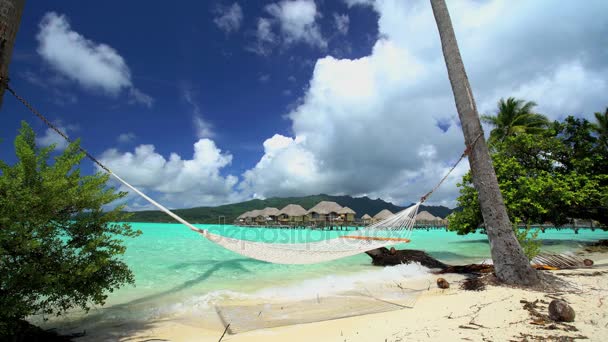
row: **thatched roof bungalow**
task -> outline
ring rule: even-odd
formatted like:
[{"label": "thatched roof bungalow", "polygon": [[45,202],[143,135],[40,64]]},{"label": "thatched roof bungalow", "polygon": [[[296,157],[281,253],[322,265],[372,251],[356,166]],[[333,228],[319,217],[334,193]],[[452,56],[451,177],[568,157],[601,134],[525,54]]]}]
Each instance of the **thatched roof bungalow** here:
[{"label": "thatched roof bungalow", "polygon": [[355,215],[356,213],[356,212],[348,207],[344,207],[338,211],[338,214],[350,214]]},{"label": "thatched roof bungalow", "polygon": [[366,214],[363,215],[361,219],[362,219],[364,225],[365,224],[370,224],[372,221],[372,217],[366,213]]},{"label": "thatched roof bungalow", "polygon": [[237,222],[243,222],[247,224],[249,224],[255,222],[260,214],[261,210],[252,210],[244,213],[237,217]]},{"label": "thatched roof bungalow", "polygon": [[342,208],[340,205],[335,202],[329,201],[322,201],[310,209],[309,208],[308,213],[316,213],[320,214],[327,215],[333,212],[337,214]]},{"label": "thatched roof bungalow", "polygon": [[307,211],[309,218],[313,221],[321,221],[332,220],[338,216],[338,212],[343,208],[335,202],[329,201],[322,201]]},{"label": "thatched roof bungalow", "polygon": [[271,221],[276,221],[278,216],[280,215],[280,213],[279,209],[272,207],[267,207],[260,211],[261,216],[262,216],[264,221],[273,222]]},{"label": "thatched roof bungalow", "polygon": [[392,212],[387,209],[385,209],[381,211],[374,216],[373,219],[374,222],[381,221],[394,215]]},{"label": "thatched roof bungalow", "polygon": [[356,212],[348,207],[344,207],[337,212],[340,216],[345,222],[353,222],[355,218]]},{"label": "thatched roof bungalow", "polygon": [[294,204],[289,204],[279,211],[279,221],[284,222],[299,222],[303,221],[305,216],[307,215],[307,211],[302,206]]},{"label": "thatched roof bungalow", "polygon": [[261,214],[267,217],[275,217],[279,215],[280,213],[279,209],[272,207],[267,207],[263,209]]},{"label": "thatched roof bungalow", "polygon": [[255,209],[250,211],[246,213],[248,213],[246,217],[251,218],[255,218],[261,215],[262,210]]},{"label": "thatched roof bungalow", "polygon": [[235,220],[235,222],[245,222],[247,220],[249,213],[249,211],[247,211],[238,216]]},{"label": "thatched roof bungalow", "polygon": [[433,215],[427,211],[421,211],[423,212],[418,213],[416,217],[416,221],[423,221],[421,222],[427,221],[425,222],[433,221],[433,222],[437,221],[441,221],[442,219]]},{"label": "thatched roof bungalow", "polygon": [[295,204],[289,204],[282,209],[280,210],[280,214],[284,214],[290,216],[303,216],[307,214],[307,210],[302,207],[302,206]]}]

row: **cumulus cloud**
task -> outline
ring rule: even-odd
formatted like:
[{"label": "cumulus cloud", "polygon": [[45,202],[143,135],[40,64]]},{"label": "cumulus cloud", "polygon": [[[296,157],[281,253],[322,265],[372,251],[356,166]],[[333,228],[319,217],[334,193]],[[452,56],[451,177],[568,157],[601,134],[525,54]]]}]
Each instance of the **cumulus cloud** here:
[{"label": "cumulus cloud", "polygon": [[279,21],[281,32],[286,43],[289,44],[296,42],[304,42],[310,45],[324,48],[328,45],[326,41],[322,36],[319,27],[315,19],[321,15],[317,11],[316,3],[312,0],[285,0],[278,3],[269,4],[266,8],[267,12]]},{"label": "cumulus cloud", "polygon": [[[244,173],[240,189],[263,197],[324,193],[378,196],[401,203],[415,201],[434,186],[462,153],[464,145],[431,8],[427,1],[379,1],[346,1],[350,5],[367,5],[378,13],[379,38],[370,55],[356,59],[338,59],[328,56],[317,61],[308,89],[301,101],[288,115],[292,122],[293,137],[276,135],[264,142],[265,153],[256,166]],[[450,12],[480,112],[493,112],[499,97],[516,96],[539,103],[539,109],[551,118],[559,118],[566,114],[590,114],[605,106],[608,74],[607,52],[598,41],[606,41],[608,28],[594,20],[595,14],[608,11],[608,3],[600,1],[590,2],[582,8],[573,2],[553,7],[550,2],[497,0],[488,2],[464,1],[450,3]],[[468,168],[466,159],[428,201],[433,204],[453,205],[458,192],[456,184]]]},{"label": "cumulus cloud", "polygon": [[[325,49],[327,48],[327,41],[322,34],[317,19],[321,17],[313,0],[284,0],[279,2],[270,4],[265,7],[265,10],[272,18],[259,18],[256,30],[256,40],[253,46],[248,47],[248,50],[261,55],[268,55],[271,51],[272,47],[281,44],[288,46],[297,43],[304,43],[310,46]],[[279,34],[274,34],[273,27],[278,27]]]},{"label": "cumulus cloud", "polygon": [[[291,121],[290,135],[276,134],[263,141],[264,153],[256,165],[243,173],[241,183],[232,175],[223,176],[221,171],[231,163],[232,155],[222,152],[210,139],[201,139],[195,144],[193,158],[185,160],[175,153],[166,158],[155,151],[153,145],[141,145],[133,152],[105,151],[103,160],[135,185],[160,194],[162,201],[178,207],[232,202],[249,197],[292,196],[322,193],[364,195],[406,204],[418,199],[437,184],[465,149],[434,20],[428,1],[385,0],[381,1],[345,0],[352,5],[365,5],[378,13],[379,37],[369,56],[353,59],[343,59],[327,56],[316,61],[306,92],[285,116]],[[608,50],[604,49],[608,28],[596,19],[596,14],[608,12],[608,2],[588,1],[584,7],[567,1],[555,7],[550,1],[450,1],[450,11],[469,78],[481,113],[492,113],[500,97],[516,96],[539,103],[538,110],[555,120],[572,113],[587,116],[605,107],[605,95],[608,91]],[[259,18],[256,31],[264,49],[282,43],[285,34],[280,22],[284,1],[268,7],[272,18]],[[466,158],[427,202],[453,206],[458,193],[456,184],[468,169]],[[193,113],[202,114],[190,95]],[[139,201],[133,208],[143,208]]]},{"label": "cumulus cloud", "polygon": [[66,16],[50,12],[45,15],[40,23],[37,38],[39,45],[37,50],[39,55],[57,72],[87,89],[94,90],[100,90],[105,93],[115,96],[125,89],[129,90],[131,101],[150,106],[152,102],[152,98],[133,87],[130,70],[123,57],[119,55],[117,51],[108,45],[91,41],[72,29]]},{"label": "cumulus cloud", "polygon": [[216,8],[215,12],[216,16],[213,20],[216,25],[223,31],[227,34],[238,31],[241,25],[243,18],[243,12],[241,6],[236,2],[229,6],[220,6]]},{"label": "cumulus cloud", "polygon": [[350,20],[348,15],[344,14],[339,14],[335,13],[333,14],[334,20],[334,25],[337,31],[342,34],[345,35],[348,33]]},{"label": "cumulus cloud", "polygon": [[[167,158],[156,152],[154,145],[140,145],[132,152],[121,152],[116,149],[109,149],[101,155],[100,160],[122,178],[142,191],[159,193],[161,202],[171,207],[188,207],[206,205],[216,205],[241,199],[237,193],[233,191],[238,179],[231,175],[223,176],[220,170],[231,163],[232,155],[222,152],[211,139],[200,139],[194,145],[194,152],[191,159],[183,159],[180,155],[173,153]],[[129,205],[133,208],[146,208],[145,203],[137,199],[134,203]]]}]

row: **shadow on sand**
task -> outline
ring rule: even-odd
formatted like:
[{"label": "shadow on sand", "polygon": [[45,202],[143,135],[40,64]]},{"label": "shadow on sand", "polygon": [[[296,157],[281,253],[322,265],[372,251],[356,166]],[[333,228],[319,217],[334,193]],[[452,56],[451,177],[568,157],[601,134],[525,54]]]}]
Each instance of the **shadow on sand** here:
[{"label": "shadow on sand", "polygon": [[[193,287],[207,280],[216,273],[224,270],[251,273],[246,264],[264,263],[258,260],[242,258],[223,261],[206,259],[194,262],[187,262],[170,266],[174,269],[181,269],[193,266],[200,267],[202,273],[191,279],[169,289],[133,300],[128,302],[107,307],[94,309],[84,316],[57,322],[56,327],[60,333],[88,332],[83,336],[82,340],[113,340],[132,341],[129,337],[152,328],[154,324],[163,320],[158,319],[151,322],[149,317],[132,317],[132,306],[149,304],[168,296]],[[163,341],[150,336],[138,336],[137,340]]]}]

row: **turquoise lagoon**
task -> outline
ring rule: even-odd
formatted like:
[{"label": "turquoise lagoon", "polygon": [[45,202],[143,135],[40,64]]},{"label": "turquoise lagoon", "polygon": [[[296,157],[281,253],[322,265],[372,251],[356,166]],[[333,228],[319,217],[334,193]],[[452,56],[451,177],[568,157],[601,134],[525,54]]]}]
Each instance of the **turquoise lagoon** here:
[{"label": "turquoise lagoon", "polygon": [[[426,270],[416,265],[381,268],[372,266],[369,257],[363,254],[324,263],[309,265],[294,265],[272,264],[251,259],[227,250],[207,240],[199,234],[180,224],[134,223],[133,227],[142,231],[142,235],[126,241],[127,249],[124,259],[135,275],[135,286],[128,285],[110,294],[106,304],[103,308],[96,308],[88,315],[100,319],[149,319],[186,314],[199,314],[211,310],[214,302],[228,298],[274,298],[305,299],[350,290],[367,282],[394,282],[426,274]],[[445,263],[463,263],[478,262],[490,258],[489,247],[486,235],[477,233],[464,236],[442,230],[414,230],[407,248],[424,250]],[[276,242],[295,242],[316,241],[333,237],[346,232],[249,228],[232,226],[196,225],[219,234],[253,241]],[[543,242],[543,250],[554,252],[576,251],[588,242],[600,239],[608,239],[608,233],[600,230],[582,230],[576,235],[573,230],[549,230],[538,235]]]}]

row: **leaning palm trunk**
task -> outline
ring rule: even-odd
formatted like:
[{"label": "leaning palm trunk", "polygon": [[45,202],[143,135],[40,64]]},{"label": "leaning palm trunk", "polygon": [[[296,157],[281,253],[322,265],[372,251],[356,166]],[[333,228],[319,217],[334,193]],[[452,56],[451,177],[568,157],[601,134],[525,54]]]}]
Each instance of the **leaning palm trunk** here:
[{"label": "leaning palm trunk", "polygon": [[506,283],[522,285],[532,285],[539,282],[538,274],[531,266],[513,232],[498,184],[487,145],[482,133],[482,128],[473,96],[459,50],[448,10],[444,0],[430,0],[440,36],[445,61],[464,135],[466,145],[473,147],[469,153],[469,159],[474,185],[478,192],[480,205],[490,245],[492,257],[495,267],[495,272],[498,279]]}]

